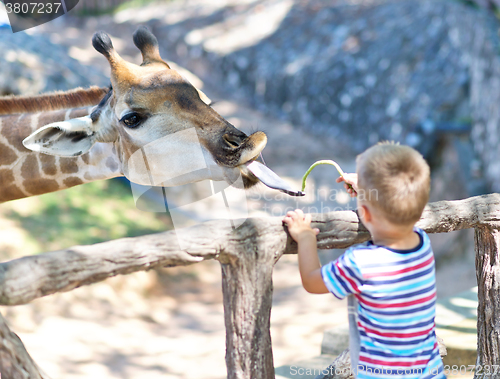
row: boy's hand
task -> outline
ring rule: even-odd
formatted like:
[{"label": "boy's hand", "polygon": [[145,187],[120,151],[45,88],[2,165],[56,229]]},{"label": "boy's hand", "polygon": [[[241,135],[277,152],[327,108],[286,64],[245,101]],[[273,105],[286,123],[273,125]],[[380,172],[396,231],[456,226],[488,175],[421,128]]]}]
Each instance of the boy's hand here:
[{"label": "boy's hand", "polygon": [[319,228],[312,229],[310,225],[311,223],[311,214],[304,215],[303,211],[299,209],[294,210],[296,211],[289,211],[286,216],[283,220],[288,227],[289,232],[292,238],[297,242],[303,237],[309,235],[316,236],[319,232]]},{"label": "boy's hand", "polygon": [[345,174],[336,179],[336,182],[339,183],[344,182],[344,186],[346,190],[350,195],[351,197],[355,197],[357,196],[358,188],[357,184],[358,182],[358,175],[355,173],[351,173],[349,174]]}]

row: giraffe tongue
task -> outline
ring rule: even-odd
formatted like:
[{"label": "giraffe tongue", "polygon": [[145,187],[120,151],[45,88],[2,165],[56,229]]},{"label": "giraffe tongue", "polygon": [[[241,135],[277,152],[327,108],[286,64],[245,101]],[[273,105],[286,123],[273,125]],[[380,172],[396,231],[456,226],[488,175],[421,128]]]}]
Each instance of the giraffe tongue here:
[{"label": "giraffe tongue", "polygon": [[247,168],[264,184],[270,188],[278,190],[287,194],[291,196],[303,196],[306,194],[303,192],[294,190],[289,184],[284,181],[275,173],[266,166],[257,161],[253,161],[247,164]]}]

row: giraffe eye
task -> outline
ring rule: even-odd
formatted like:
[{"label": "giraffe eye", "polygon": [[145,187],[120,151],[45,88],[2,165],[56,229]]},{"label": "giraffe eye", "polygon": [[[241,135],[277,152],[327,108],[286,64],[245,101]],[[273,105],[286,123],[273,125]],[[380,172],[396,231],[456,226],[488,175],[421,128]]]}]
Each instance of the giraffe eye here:
[{"label": "giraffe eye", "polygon": [[135,112],[126,115],[119,121],[129,128],[135,128],[139,126],[144,119],[141,115]]}]

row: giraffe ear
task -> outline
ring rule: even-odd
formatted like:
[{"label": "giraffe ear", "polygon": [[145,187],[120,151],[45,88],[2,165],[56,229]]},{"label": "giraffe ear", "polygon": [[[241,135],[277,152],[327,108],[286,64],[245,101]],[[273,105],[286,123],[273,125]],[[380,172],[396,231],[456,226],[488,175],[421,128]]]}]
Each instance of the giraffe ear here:
[{"label": "giraffe ear", "polygon": [[86,153],[95,144],[96,140],[95,133],[92,127],[92,119],[88,116],[49,124],[35,131],[23,141],[23,145],[30,150],[47,154],[52,155],[67,157],[77,156]]}]

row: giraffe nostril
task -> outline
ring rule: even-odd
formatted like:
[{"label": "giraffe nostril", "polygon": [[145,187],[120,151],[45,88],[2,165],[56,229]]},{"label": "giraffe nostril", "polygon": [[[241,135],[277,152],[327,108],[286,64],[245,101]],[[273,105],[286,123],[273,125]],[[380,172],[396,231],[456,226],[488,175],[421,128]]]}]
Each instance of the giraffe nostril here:
[{"label": "giraffe nostril", "polygon": [[241,137],[235,135],[229,134],[225,134],[223,137],[223,138],[227,145],[228,145],[232,148],[236,148],[240,146],[243,140]]}]

